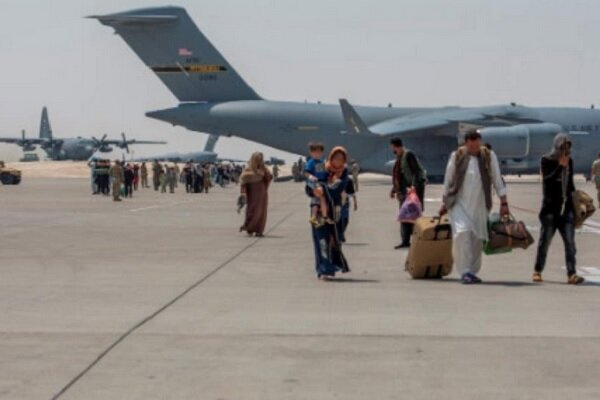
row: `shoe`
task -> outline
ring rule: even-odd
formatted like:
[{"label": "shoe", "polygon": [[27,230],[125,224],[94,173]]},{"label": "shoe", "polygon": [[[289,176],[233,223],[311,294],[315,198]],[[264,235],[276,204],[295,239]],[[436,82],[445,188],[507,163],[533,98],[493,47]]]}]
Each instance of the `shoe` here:
[{"label": "shoe", "polygon": [[399,249],[408,248],[410,247],[410,244],[407,244],[404,243],[397,245],[393,248],[397,250]]},{"label": "shoe", "polygon": [[475,275],[470,273],[467,273],[462,276],[462,283],[466,285],[475,284],[481,284],[482,282],[482,280]]},{"label": "shoe", "polygon": [[585,279],[575,274],[569,277],[567,283],[573,285],[577,285],[581,284],[585,282]]},{"label": "shoe", "polygon": [[540,283],[543,282],[542,274],[539,272],[534,272],[532,277],[532,281],[536,283]]}]

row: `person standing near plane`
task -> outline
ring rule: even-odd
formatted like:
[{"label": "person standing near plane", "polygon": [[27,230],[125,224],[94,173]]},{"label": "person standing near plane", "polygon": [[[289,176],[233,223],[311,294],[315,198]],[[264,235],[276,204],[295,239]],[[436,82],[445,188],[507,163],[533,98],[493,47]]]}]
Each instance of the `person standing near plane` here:
[{"label": "person standing near plane", "polygon": [[167,176],[166,176],[168,187],[169,185],[169,193],[174,194],[175,192],[175,188],[177,187],[178,175],[177,171],[176,164],[173,166],[169,166],[171,167],[166,166],[166,170]]},{"label": "person standing near plane", "polygon": [[113,201],[117,202],[121,201],[120,194],[121,186],[123,182],[123,170],[120,164],[120,160],[115,160],[113,166],[109,170],[109,175],[112,180],[112,187]]},{"label": "person standing near plane", "polygon": [[246,199],[246,211],[244,224],[240,227],[240,231],[246,231],[249,236],[255,235],[258,237],[263,237],[266,224],[268,204],[268,189],[273,177],[265,165],[263,154],[255,151],[252,155],[241,177],[240,195]]},{"label": "person standing near plane", "polygon": [[597,194],[597,198],[599,206],[600,208],[600,152],[597,159],[593,162],[591,169],[591,178],[595,184],[596,186]]},{"label": "person standing near plane", "polygon": [[127,164],[124,168],[123,177],[124,175],[124,186],[125,190],[124,193],[125,197],[127,197],[132,198],[133,194],[133,193],[134,171],[131,165]]},{"label": "person standing near plane", "polygon": [[180,179],[181,173],[181,171],[179,167],[177,162],[175,162],[173,168],[175,174],[174,187],[176,188],[178,187],[178,183]]},{"label": "person standing near plane", "polygon": [[96,170],[97,172],[98,160],[96,159],[90,159],[88,162],[88,166],[90,169],[91,177],[90,175],[91,180],[91,184],[92,194],[95,195],[100,193],[98,187]]},{"label": "person standing near plane", "polygon": [[211,185],[210,172],[210,167],[205,165],[202,165],[203,187],[204,193],[208,194]]},{"label": "person standing near plane", "polygon": [[[424,197],[426,181],[426,173],[417,156],[410,149],[405,149],[401,138],[396,137],[391,139],[390,143],[392,151],[396,156],[396,161],[393,168],[392,178],[393,186],[390,194],[390,198],[397,199],[401,208],[409,192],[414,190],[419,198],[424,210]],[[394,248],[397,249],[406,248],[410,246],[410,238],[414,228],[414,224],[406,223],[401,223],[400,227],[401,235],[401,243]]]},{"label": "person standing near plane", "polygon": [[145,162],[142,162],[140,169],[141,181],[142,188],[149,188],[148,181],[148,170]]},{"label": "person standing near plane", "polygon": [[274,181],[276,182],[279,177],[279,166],[275,163],[273,166],[272,170]]},{"label": "person standing near plane", "polygon": [[552,151],[541,159],[541,171],[543,182],[543,197],[542,208],[539,214],[541,224],[540,237],[538,244],[538,250],[532,280],[537,283],[543,282],[542,273],[546,263],[547,253],[555,232],[559,231],[564,242],[566,263],[568,278],[566,283],[575,285],[583,283],[584,279],[576,274],[575,221],[575,209],[573,201],[573,194],[575,190],[573,175],[573,162],[571,156],[571,139],[567,134],[561,133],[554,138],[554,145]]},{"label": "person standing near plane", "polygon": [[152,167],[153,173],[153,182],[154,190],[157,191],[161,185],[161,176],[163,172],[164,172],[162,167],[159,163],[158,160],[154,160]]},{"label": "person standing near plane", "polygon": [[355,187],[354,180],[351,176],[348,180],[345,191],[342,195],[341,218],[341,227],[340,238],[341,242],[346,242],[345,233],[349,224],[350,216],[351,213],[350,210],[352,204],[354,213],[358,210],[358,201]]},{"label": "person standing near plane", "polygon": [[359,183],[358,179],[359,179],[360,168],[356,160],[351,161],[351,173],[353,181],[354,191],[358,193],[359,187]]},{"label": "person standing near plane", "polygon": [[446,170],[443,193],[443,204],[439,212],[440,216],[449,213],[453,237],[453,250],[454,262],[461,277],[463,284],[477,284],[483,281],[476,275],[481,269],[483,242],[488,239],[488,217],[491,210],[493,201],[492,192],[492,186],[501,200],[500,215],[505,217],[510,215],[506,192],[506,187],[501,175],[499,163],[495,153],[482,146],[480,133],[473,129],[465,134],[464,145],[452,154],[449,159]]},{"label": "person standing near plane", "polygon": [[140,177],[140,167],[137,163],[133,165],[134,178],[133,183],[133,187],[135,191],[137,191],[139,187]]}]

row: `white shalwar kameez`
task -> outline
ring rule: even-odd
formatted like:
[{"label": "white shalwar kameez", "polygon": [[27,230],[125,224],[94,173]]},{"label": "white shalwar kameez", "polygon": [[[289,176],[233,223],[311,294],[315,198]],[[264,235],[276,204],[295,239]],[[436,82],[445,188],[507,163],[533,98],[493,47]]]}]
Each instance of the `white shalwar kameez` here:
[{"label": "white shalwar kameez", "polygon": [[[481,268],[483,241],[488,240],[488,211],[486,207],[485,196],[480,173],[478,157],[470,156],[470,158],[464,181],[456,199],[455,205],[448,211],[453,233],[453,252],[454,262],[458,273],[462,276],[467,273],[477,274]],[[492,184],[498,196],[506,196],[506,188],[502,178],[498,160],[494,152],[491,152],[491,178]],[[453,153],[448,163],[446,171],[444,193],[447,193],[450,180],[455,176],[455,154]]]}]

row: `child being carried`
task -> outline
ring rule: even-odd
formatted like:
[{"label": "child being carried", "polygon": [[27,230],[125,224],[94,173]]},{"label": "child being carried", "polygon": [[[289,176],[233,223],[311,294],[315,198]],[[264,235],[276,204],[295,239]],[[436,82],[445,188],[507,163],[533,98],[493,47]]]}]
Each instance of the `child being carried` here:
[{"label": "child being carried", "polygon": [[328,208],[324,185],[328,183],[329,173],[326,169],[325,163],[323,159],[324,147],[323,143],[317,143],[311,142],[309,145],[309,151],[311,158],[306,164],[304,171],[304,175],[306,179],[306,193],[311,199],[310,205],[311,211],[309,222],[316,227],[320,227],[325,223],[334,223],[328,216]]}]

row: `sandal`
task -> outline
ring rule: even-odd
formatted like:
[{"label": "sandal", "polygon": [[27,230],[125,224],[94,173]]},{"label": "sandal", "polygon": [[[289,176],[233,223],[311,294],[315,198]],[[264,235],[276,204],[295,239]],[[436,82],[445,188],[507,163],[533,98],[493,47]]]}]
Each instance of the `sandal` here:
[{"label": "sandal", "polygon": [[569,277],[567,282],[568,284],[577,285],[581,284],[585,282],[585,279],[575,274]]},{"label": "sandal", "polygon": [[542,276],[540,272],[534,272],[532,277],[532,281],[536,283],[540,283],[544,281],[543,280]]}]

